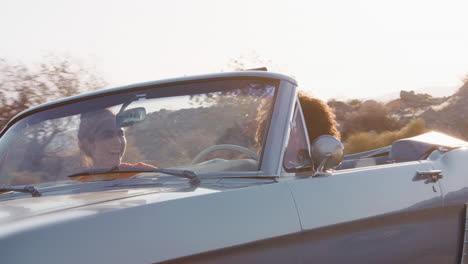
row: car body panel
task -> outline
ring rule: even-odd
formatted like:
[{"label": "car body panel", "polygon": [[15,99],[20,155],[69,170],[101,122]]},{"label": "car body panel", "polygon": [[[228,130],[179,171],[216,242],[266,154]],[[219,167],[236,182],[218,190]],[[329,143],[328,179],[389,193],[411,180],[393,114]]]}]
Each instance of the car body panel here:
[{"label": "car body panel", "polygon": [[[163,263],[221,263],[225,264],[246,263],[352,263],[414,263],[418,264],[431,263],[459,263],[457,262],[448,262],[448,258],[437,249],[429,250],[424,242],[437,240],[438,234],[429,229],[427,225],[433,225],[433,219],[422,220],[425,213],[423,209],[411,222],[401,222],[399,213],[389,217],[382,217],[370,218],[303,232],[260,241],[244,245],[222,249],[170,261]],[[421,236],[412,236],[413,232],[421,233]]]},{"label": "car body panel", "polygon": [[[331,177],[321,177],[298,180],[289,182],[297,204],[303,227],[306,230],[367,218],[404,210],[409,207],[418,206],[424,208],[442,206],[441,190],[434,192],[433,188],[440,189],[437,183],[426,183],[413,180],[416,171],[430,168],[430,164],[421,162],[409,162],[391,166],[385,165],[381,167],[370,167],[357,171],[341,171],[336,173]],[[324,207],[319,204],[311,201],[326,201],[328,206]],[[370,204],[369,197],[375,197]],[[317,215],[318,210],[321,214]]]},{"label": "car body panel", "polygon": [[174,188],[161,188],[122,189],[107,191],[93,192],[89,192],[77,194],[71,194],[47,196],[43,196],[39,198],[31,197],[20,199],[14,199],[1,202],[0,207],[0,224],[7,224],[23,220],[32,217],[45,214],[93,205],[94,204],[109,203],[114,200],[122,209],[133,204],[130,201],[137,199],[143,199],[144,203],[184,198],[185,197],[200,195],[213,192],[219,192],[216,190],[201,188],[187,192],[182,192],[183,188],[176,189]]},{"label": "car body panel", "polygon": [[[312,236],[315,232],[321,237],[320,241],[329,241],[310,245],[309,250],[319,254],[325,249],[329,252],[341,252],[340,257],[327,259],[327,263],[341,263],[347,258],[354,256],[356,261],[360,260],[366,263],[385,263],[389,258],[393,261],[398,259],[397,263],[425,263],[418,261],[426,260],[427,254],[418,259],[410,252],[416,249],[420,251],[435,252],[439,245],[438,239],[427,241],[430,229],[434,232],[441,229],[439,221],[427,221],[427,219],[435,219],[442,206],[442,194],[438,183],[414,180],[417,171],[427,170],[431,168],[430,162],[408,162],[392,165],[376,166],[358,170],[342,171],[336,172],[333,176],[289,181],[299,212],[303,229]],[[408,244],[409,240],[414,245],[406,249],[410,251],[405,253],[404,244]],[[338,238],[335,229],[341,230]],[[343,244],[350,244],[346,248]],[[373,252],[368,252],[371,247]],[[398,257],[393,255],[398,253]]]},{"label": "car body panel", "polygon": [[[187,197],[160,201],[162,194],[153,194],[93,204],[28,218],[21,221],[2,225],[0,232],[0,254],[6,263],[152,263],[246,243],[301,231],[293,199],[286,183],[277,183],[196,195],[185,193]],[[54,254],[43,254],[53,248]],[[23,250],[17,250],[19,244]]]},{"label": "car body panel", "polygon": [[462,246],[464,242],[464,238],[466,208],[463,203],[468,202],[468,148],[464,147],[440,154],[434,154],[442,156],[433,163],[434,169],[441,170],[443,178],[440,180],[443,196],[444,205],[443,212],[443,223],[442,221],[443,231],[439,238],[445,242],[441,246],[441,250],[451,259],[446,263],[453,263],[461,258]]},{"label": "car body panel", "polygon": [[[400,164],[375,167],[338,172],[334,175],[327,177],[292,179],[283,179],[290,187],[300,215],[302,230],[301,234],[294,234],[260,241],[253,243],[174,260],[166,263],[286,263],[290,262],[297,263],[418,263],[445,263],[453,257],[440,250],[446,241],[441,240],[442,221],[444,212],[442,208],[442,194],[439,183],[430,183],[414,180],[417,170],[426,170],[432,167],[431,162],[408,162]],[[383,197],[369,201],[368,194],[372,197]]]}]

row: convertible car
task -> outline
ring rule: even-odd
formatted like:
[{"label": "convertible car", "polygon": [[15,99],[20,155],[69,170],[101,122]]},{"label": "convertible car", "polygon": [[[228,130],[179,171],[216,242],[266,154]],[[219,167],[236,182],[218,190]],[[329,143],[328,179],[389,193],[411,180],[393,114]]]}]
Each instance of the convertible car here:
[{"label": "convertible car", "polygon": [[464,263],[466,204],[468,200],[468,142],[435,132],[399,140],[387,147],[344,157],[342,144],[334,137],[325,134],[310,143],[304,120],[308,113],[302,111],[295,80],[285,75],[258,71],[247,71],[189,77],[144,83],[94,92],[57,101],[29,109],[14,117],[0,133],[0,263],[414,263]]}]

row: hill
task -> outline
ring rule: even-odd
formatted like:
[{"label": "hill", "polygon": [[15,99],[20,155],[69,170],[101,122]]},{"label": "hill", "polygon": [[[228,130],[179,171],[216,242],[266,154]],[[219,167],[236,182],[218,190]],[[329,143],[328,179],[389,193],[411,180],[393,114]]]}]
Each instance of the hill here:
[{"label": "hill", "polygon": [[[387,133],[392,131],[396,133],[404,128],[408,131],[422,131],[433,130],[445,133],[464,140],[468,140],[468,78],[463,85],[451,96],[437,97],[424,93],[417,93],[413,91],[400,91],[399,98],[393,100],[386,103],[379,102],[374,100],[362,100],[356,99],[345,101],[329,100],[328,105],[334,109],[337,121],[340,125],[339,129],[342,135],[343,140],[346,144],[350,137],[359,134],[362,143],[366,133],[370,135],[364,141],[375,141],[375,134]],[[415,130],[407,127],[413,120],[422,120],[425,128],[420,130],[421,122],[418,123],[419,128]],[[371,143],[368,148],[376,147],[378,145]],[[406,134],[399,132],[400,136]]]}]

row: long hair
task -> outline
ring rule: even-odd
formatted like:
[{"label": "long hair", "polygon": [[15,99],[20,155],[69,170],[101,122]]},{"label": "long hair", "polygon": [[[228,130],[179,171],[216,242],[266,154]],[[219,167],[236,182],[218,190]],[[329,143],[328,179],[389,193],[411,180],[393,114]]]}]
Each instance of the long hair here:
[{"label": "long hair", "polygon": [[[314,98],[306,93],[301,91],[298,96],[303,112],[306,125],[309,137],[309,142],[312,143],[317,138],[322,135],[331,135],[340,140],[341,138],[338,128],[338,124],[335,119],[335,116],[331,108],[325,103],[319,99]],[[265,102],[261,102],[258,108],[256,119],[257,125],[257,129],[255,135],[255,140],[257,148],[262,144],[262,140],[265,135],[267,126],[266,125],[268,121],[267,117],[269,112],[269,105]]]},{"label": "long hair", "polygon": [[322,135],[331,135],[337,138],[337,139],[341,139],[340,133],[337,128],[338,124],[335,119],[335,115],[329,106],[324,102],[311,96],[304,92],[300,91],[298,95],[299,99],[303,112],[309,136],[310,144],[317,138]]}]

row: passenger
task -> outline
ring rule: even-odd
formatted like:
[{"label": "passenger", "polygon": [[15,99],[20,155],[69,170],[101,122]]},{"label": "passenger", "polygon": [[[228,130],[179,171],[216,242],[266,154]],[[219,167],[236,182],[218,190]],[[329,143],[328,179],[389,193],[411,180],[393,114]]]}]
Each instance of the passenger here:
[{"label": "passenger", "polygon": [[[298,95],[305,121],[309,138],[309,142],[312,144],[320,135],[330,135],[335,137],[340,140],[341,138],[338,128],[338,123],[336,122],[334,113],[328,105],[319,99],[314,98],[306,93],[301,91]],[[267,117],[270,105],[265,102],[261,102],[258,113],[256,117],[257,128],[255,136],[255,141],[257,146],[262,144],[263,135],[265,135],[265,131],[268,118]]]},{"label": "passenger", "polygon": [[122,158],[125,152],[126,144],[125,131],[116,124],[116,115],[108,109],[98,110],[99,111],[85,113],[81,115],[78,133],[78,142],[84,167],[89,168],[111,168],[117,166],[125,166],[138,167],[155,168],[154,166],[141,162],[133,164],[122,162]]},{"label": "passenger", "polygon": [[336,137],[339,141],[341,138],[340,133],[338,129],[338,124],[336,121],[335,116],[333,112],[329,106],[324,102],[319,99],[313,97],[306,93],[301,91],[298,95],[301,106],[303,113],[309,137],[309,142],[311,143],[317,138],[322,135],[330,135]]}]

